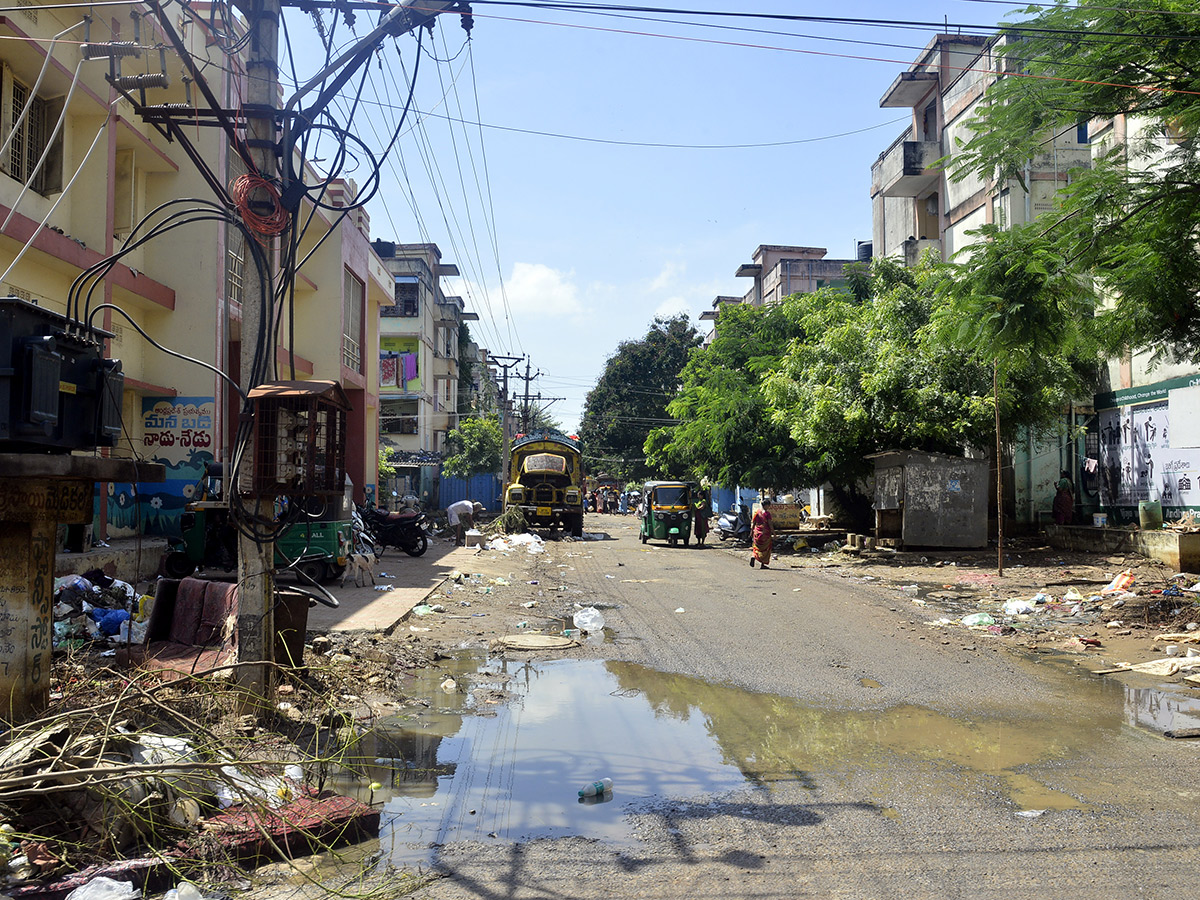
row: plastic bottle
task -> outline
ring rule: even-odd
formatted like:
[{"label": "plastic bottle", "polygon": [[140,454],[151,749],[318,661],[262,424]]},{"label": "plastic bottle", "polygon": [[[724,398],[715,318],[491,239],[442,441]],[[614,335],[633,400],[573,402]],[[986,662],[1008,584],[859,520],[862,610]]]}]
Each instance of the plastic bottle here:
[{"label": "plastic bottle", "polygon": [[601,795],[612,791],[613,787],[613,780],[610,778],[604,778],[587,785],[578,792],[580,797],[591,797]]}]

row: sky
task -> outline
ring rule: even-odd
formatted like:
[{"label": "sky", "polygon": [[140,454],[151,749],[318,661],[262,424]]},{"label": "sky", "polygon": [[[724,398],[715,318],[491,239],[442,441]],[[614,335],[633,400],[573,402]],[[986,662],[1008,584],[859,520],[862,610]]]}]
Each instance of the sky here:
[{"label": "sky", "polygon": [[[823,247],[831,258],[854,258],[857,241],[871,238],[870,165],[908,125],[905,110],[879,108],[879,98],[937,32],[949,26],[992,26],[1021,5],[988,0],[817,3],[806,0],[663,0],[657,5],[682,14],[541,9],[528,6],[477,4],[469,45],[455,16],[444,16],[424,45],[411,107],[382,172],[381,189],[368,205],[373,238],[435,243],[462,274],[443,283],[481,318],[470,324],[475,340],[494,354],[527,357],[537,377],[531,391],[559,399],[547,409],[570,431],[578,428],[586,394],[621,341],[643,337],[656,316],[686,313],[696,324],[717,295],[743,295],[751,284],[734,273],[763,243]],[[416,39],[405,35],[379,52],[348,129],[374,148],[383,148],[398,123],[416,61]],[[909,21],[908,27],[703,16],[719,11]],[[293,18],[290,30],[302,79],[319,59],[312,20]],[[374,21],[361,14],[354,29],[364,36]],[[364,185],[371,166],[344,173]],[[342,24],[335,45],[352,38]]]}]

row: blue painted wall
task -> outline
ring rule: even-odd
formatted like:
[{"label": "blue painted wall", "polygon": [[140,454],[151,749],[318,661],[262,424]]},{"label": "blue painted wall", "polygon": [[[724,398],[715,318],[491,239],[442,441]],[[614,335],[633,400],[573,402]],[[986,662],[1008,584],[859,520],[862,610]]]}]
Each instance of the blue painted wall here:
[{"label": "blue painted wall", "polygon": [[439,494],[439,504],[443,510],[452,503],[467,499],[482,503],[488,512],[501,512],[503,507],[502,484],[500,477],[494,474],[477,475],[465,480],[447,476],[443,474],[440,481]]}]

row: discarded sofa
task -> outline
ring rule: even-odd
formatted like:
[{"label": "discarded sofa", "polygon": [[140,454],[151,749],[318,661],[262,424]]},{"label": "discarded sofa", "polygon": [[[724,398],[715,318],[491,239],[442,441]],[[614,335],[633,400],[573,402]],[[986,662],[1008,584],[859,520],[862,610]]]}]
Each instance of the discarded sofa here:
[{"label": "discarded sofa", "polygon": [[[159,671],[169,680],[203,672],[237,661],[238,586],[234,583],[187,577],[179,580],[163,578],[159,580],[143,644],[119,648],[118,655],[119,664]],[[309,601],[304,595],[288,591],[277,591],[274,611],[275,629],[275,661],[282,665],[299,665],[302,661]]]}]

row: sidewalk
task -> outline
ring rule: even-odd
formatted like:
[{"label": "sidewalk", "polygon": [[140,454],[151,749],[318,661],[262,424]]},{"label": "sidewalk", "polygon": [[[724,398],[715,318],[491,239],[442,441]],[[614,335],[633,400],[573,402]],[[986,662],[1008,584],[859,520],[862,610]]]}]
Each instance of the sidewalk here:
[{"label": "sidewalk", "polygon": [[[433,539],[423,557],[411,557],[391,547],[375,567],[374,573],[377,586],[391,586],[391,590],[379,591],[367,581],[363,587],[355,586],[352,575],[347,578],[345,587],[340,587],[337,581],[324,585],[325,589],[339,600],[340,606],[335,609],[319,603],[309,608],[307,630],[318,632],[387,631],[395,626],[442,584],[452,571],[469,571],[471,559],[478,553],[475,548],[460,548],[443,539]],[[383,572],[393,578],[382,577]]]}]

